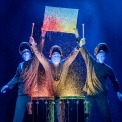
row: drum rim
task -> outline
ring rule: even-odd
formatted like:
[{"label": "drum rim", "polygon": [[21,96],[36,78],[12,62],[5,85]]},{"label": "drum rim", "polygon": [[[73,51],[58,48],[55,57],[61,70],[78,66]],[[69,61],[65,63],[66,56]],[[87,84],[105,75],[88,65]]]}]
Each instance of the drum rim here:
[{"label": "drum rim", "polygon": [[54,99],[53,95],[52,97],[33,97],[30,99],[35,100],[54,100]]},{"label": "drum rim", "polygon": [[33,97],[30,99],[35,100],[49,100],[62,99],[85,99],[85,96],[63,96],[57,97],[51,96],[53,97]]},{"label": "drum rim", "polygon": [[85,99],[85,96],[62,96],[60,97],[58,98],[60,99]]}]

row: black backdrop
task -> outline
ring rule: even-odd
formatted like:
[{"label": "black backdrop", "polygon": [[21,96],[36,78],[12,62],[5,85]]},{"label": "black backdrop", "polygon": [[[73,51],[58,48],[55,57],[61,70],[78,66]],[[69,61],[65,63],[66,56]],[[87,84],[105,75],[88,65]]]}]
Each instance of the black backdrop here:
[{"label": "black backdrop", "polygon": [[[122,4],[121,0],[103,0],[101,1],[95,0],[67,0],[17,0],[19,1],[13,0],[1,0],[0,7],[0,87],[6,84],[13,76],[15,74],[16,68],[21,59],[18,52],[18,48],[19,44],[23,41],[28,41],[31,31],[31,26],[33,21],[35,24],[34,36],[37,41],[39,41],[40,35],[40,29],[43,23],[43,21],[45,6],[63,7],[68,8],[75,8],[79,9],[78,19],[78,23],[77,25],[80,35],[82,35],[82,24],[85,23],[85,31],[86,45],[90,53],[93,54],[94,47],[100,42],[106,42],[109,47],[110,53],[106,62],[111,66],[112,66],[119,81],[122,90],[122,80],[121,82],[122,77],[121,72],[122,68],[121,61],[122,63],[122,58],[121,54],[122,50],[122,29],[121,31],[122,25]],[[6,94],[0,94],[0,122],[11,122],[13,117],[16,97],[17,95],[17,87],[10,91]],[[122,103],[119,102],[109,82],[108,84],[109,94],[109,98],[111,102],[110,105],[114,122],[121,122],[122,118]],[[65,53],[64,56],[70,53],[76,43],[72,41],[69,41],[69,37],[65,37],[64,43],[63,40],[53,42],[49,44],[49,43],[46,44],[47,48],[44,49],[45,55],[48,55],[49,48],[52,44],[52,43],[61,45]]]}]

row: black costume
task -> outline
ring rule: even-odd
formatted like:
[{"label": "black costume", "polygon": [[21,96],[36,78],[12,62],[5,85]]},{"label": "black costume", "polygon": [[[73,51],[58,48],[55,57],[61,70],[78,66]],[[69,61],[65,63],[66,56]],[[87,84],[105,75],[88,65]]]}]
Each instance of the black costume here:
[{"label": "black costume", "polygon": [[115,91],[119,91],[119,86],[116,78],[113,72],[112,68],[104,63],[100,63],[95,60],[88,52],[84,46],[80,48],[81,55],[82,55],[84,60],[85,60],[87,71],[87,77],[85,85],[83,89],[86,94],[87,94],[89,102],[89,113],[90,111],[89,121],[91,122],[90,120],[94,106],[98,106],[99,109],[103,117],[104,121],[105,122],[112,122],[110,113],[109,106],[107,98],[107,89],[105,85],[107,77],[108,79],[109,77],[112,82],[113,88],[114,86]]}]

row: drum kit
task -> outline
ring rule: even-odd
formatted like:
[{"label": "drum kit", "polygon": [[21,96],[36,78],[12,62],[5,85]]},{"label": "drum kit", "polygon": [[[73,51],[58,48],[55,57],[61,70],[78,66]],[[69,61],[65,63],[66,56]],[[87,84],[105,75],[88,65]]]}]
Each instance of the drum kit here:
[{"label": "drum kit", "polygon": [[31,106],[32,111],[31,118],[32,118],[32,122],[86,122],[86,118],[88,115],[88,101],[86,100],[84,96],[63,96],[61,97],[56,98],[52,97],[40,97],[32,98],[32,108]]}]

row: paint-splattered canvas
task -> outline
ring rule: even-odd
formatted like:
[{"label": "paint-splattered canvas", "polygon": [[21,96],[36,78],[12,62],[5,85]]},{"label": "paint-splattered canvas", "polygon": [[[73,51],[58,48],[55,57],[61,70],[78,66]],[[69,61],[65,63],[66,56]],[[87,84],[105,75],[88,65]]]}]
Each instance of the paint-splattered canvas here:
[{"label": "paint-splattered canvas", "polygon": [[53,7],[46,6],[45,9],[44,19],[43,24],[43,29],[45,29],[47,31],[65,32],[68,33],[73,33],[75,32],[74,28],[75,30],[77,23],[78,9],[65,8]]}]

